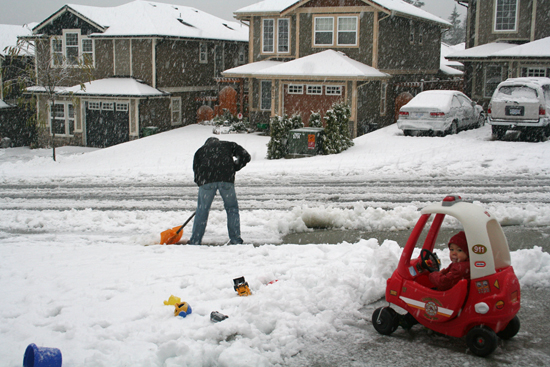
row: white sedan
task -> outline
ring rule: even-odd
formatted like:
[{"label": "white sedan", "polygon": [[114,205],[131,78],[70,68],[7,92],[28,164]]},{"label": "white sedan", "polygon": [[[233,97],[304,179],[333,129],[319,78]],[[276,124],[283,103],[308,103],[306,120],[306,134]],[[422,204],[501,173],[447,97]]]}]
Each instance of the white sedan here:
[{"label": "white sedan", "polygon": [[470,128],[483,126],[485,122],[485,114],[482,107],[478,105],[460,91],[448,90],[432,90],[421,92],[400,109],[397,125],[399,129],[403,130],[404,135],[418,135],[423,134],[438,135],[455,134],[462,130]]}]

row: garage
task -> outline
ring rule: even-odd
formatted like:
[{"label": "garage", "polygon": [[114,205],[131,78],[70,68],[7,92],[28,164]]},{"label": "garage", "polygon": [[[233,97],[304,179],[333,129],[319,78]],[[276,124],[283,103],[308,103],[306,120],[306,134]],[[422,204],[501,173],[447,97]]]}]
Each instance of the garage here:
[{"label": "garage", "polygon": [[90,147],[98,147],[103,148],[129,141],[129,127],[130,123],[129,116],[129,102],[107,101],[87,101],[85,105],[86,137],[86,145]]}]

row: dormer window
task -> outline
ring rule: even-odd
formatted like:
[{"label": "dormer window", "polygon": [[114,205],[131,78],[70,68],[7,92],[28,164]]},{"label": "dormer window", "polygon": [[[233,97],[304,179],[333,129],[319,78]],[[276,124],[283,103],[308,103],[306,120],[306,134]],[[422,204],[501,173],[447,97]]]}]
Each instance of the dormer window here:
[{"label": "dormer window", "polygon": [[504,32],[509,31],[513,32],[517,30],[518,0],[496,0],[495,15],[495,25],[494,27],[495,31],[500,31]]},{"label": "dormer window", "polygon": [[80,30],[63,30],[62,36],[56,36],[51,38],[52,65],[57,67],[66,66],[77,66],[80,62],[93,64],[94,55],[93,44],[93,40],[85,36],[81,35]]}]

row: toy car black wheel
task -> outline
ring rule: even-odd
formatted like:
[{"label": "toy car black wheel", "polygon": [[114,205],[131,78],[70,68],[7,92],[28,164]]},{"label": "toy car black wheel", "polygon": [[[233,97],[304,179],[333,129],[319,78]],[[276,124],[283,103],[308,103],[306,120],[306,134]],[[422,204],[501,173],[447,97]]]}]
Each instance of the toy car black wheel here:
[{"label": "toy car black wheel", "polygon": [[508,324],[503,330],[498,333],[497,334],[498,337],[504,340],[506,340],[510,339],[516,335],[519,331],[520,327],[520,321],[518,317],[517,318],[517,314]]},{"label": "toy car black wheel", "polygon": [[372,322],[375,329],[381,334],[385,335],[389,335],[395,331],[399,326],[399,317],[396,311],[389,307],[382,307],[375,310],[372,316]]},{"label": "toy car black wheel", "polygon": [[486,326],[480,325],[476,326],[469,331],[466,336],[466,342],[469,349],[475,354],[479,356],[484,357],[490,354],[495,350],[497,346],[498,340],[496,333],[492,330]]}]

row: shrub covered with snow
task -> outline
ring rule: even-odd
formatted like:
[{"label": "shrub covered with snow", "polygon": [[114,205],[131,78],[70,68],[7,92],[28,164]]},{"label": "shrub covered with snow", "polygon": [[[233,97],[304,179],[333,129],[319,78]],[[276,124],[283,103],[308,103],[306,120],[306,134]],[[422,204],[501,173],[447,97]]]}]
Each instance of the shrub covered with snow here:
[{"label": "shrub covered with snow", "polygon": [[330,111],[329,109],[324,117],[326,123],[324,140],[323,145],[325,154],[337,154],[349,148],[354,145],[350,135],[349,126],[349,121],[351,114],[351,110],[348,105],[341,103],[335,103]]}]

